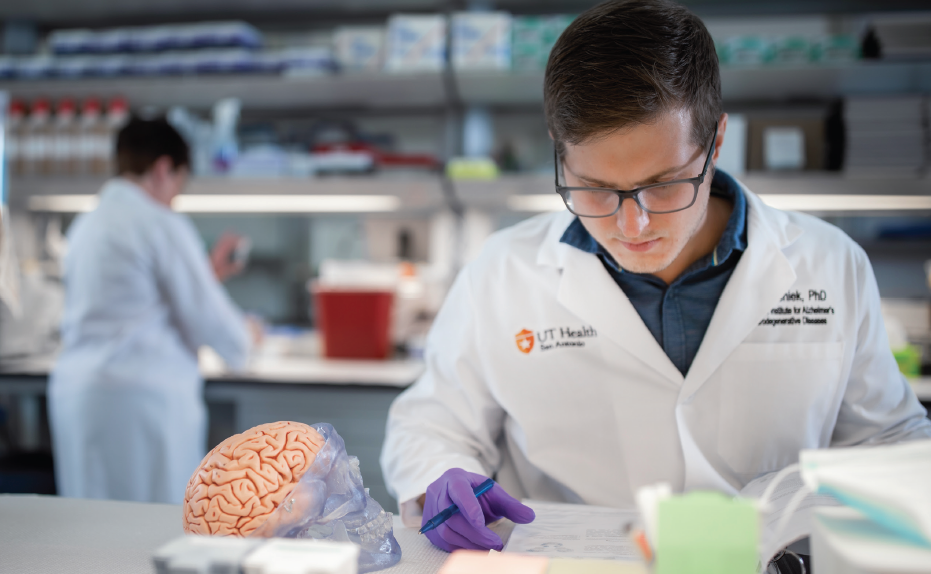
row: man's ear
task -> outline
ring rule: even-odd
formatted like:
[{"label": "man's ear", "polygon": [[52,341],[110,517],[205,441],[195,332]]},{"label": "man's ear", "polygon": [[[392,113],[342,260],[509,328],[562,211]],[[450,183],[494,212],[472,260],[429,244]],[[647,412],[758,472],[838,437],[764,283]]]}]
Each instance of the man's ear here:
[{"label": "man's ear", "polygon": [[726,113],[722,113],[718,121],[718,126],[714,152],[712,158],[712,163],[716,165],[722,145],[723,146],[725,134],[727,126],[728,114]]}]

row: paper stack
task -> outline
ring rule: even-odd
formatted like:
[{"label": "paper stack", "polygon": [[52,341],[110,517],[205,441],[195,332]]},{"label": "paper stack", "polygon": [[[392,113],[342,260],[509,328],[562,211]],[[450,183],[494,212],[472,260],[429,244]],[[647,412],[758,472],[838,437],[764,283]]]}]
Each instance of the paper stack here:
[{"label": "paper stack", "polygon": [[848,98],[845,107],[845,115],[847,135],[845,169],[848,175],[861,176],[916,176],[925,164],[927,156],[926,147],[927,141],[924,120],[926,102],[923,96],[902,96],[877,98],[868,97]]}]

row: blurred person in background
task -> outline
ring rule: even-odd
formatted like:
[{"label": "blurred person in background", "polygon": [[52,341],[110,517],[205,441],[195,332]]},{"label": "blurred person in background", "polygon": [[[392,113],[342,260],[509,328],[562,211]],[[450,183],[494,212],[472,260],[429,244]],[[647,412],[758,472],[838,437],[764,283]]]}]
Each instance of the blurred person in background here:
[{"label": "blurred person in background", "polygon": [[232,257],[240,238],[224,234],[208,257],[192,221],[171,209],[171,202],[184,188],[189,176],[189,148],[177,131],[166,121],[133,119],[117,134],[117,177],[103,185],[96,210],[78,217],[68,233],[70,247],[64,262],[65,308],[61,329],[62,349],[49,381],[49,407],[58,494],[68,497],[182,503],[187,481],[205,454],[207,420],[197,354],[200,346],[212,346],[233,370],[244,367],[258,331],[234,305],[220,283],[242,270]]}]

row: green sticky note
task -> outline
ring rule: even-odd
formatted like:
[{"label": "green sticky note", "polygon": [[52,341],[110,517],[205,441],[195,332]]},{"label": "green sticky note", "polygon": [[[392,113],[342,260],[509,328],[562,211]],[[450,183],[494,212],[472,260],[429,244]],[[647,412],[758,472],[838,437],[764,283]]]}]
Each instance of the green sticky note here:
[{"label": "green sticky note", "polygon": [[658,507],[655,574],[753,574],[758,564],[757,548],[759,537],[759,528],[757,511],[749,501],[736,500],[716,492],[693,492],[685,495],[673,497],[660,502]]}]

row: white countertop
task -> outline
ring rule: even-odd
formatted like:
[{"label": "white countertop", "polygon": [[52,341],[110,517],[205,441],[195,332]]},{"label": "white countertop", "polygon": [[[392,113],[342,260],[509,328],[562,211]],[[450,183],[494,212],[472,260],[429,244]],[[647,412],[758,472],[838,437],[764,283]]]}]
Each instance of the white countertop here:
[{"label": "white countertop", "polygon": [[[268,356],[260,355],[251,359],[247,368],[241,372],[232,372],[226,369],[221,361],[211,353],[200,353],[200,370],[204,378],[213,381],[242,381],[305,384],[368,385],[404,388],[416,381],[424,371],[424,362],[418,359],[365,360],[336,360],[317,357],[283,356]],[[37,376],[48,375],[54,364],[54,356],[32,358],[4,365],[3,372],[20,375]]]},{"label": "white countertop", "polygon": [[[75,499],[33,495],[0,495],[0,572],[25,572],[36,574],[67,572],[71,574],[150,574],[155,572],[151,557],[155,550],[171,540],[183,535],[180,506],[173,505]],[[407,528],[395,517],[394,532],[402,551],[402,559],[396,566],[379,572],[386,574],[434,574],[449,555],[436,548],[415,529]]]},{"label": "white countertop", "polygon": [[409,359],[387,360],[337,360],[314,357],[290,357],[286,356],[253,358],[243,372],[229,372],[222,365],[201,357],[201,373],[205,379],[287,383],[302,384],[343,384],[406,387],[416,381],[424,371],[424,364],[422,360]]},{"label": "white countertop", "polygon": [[[217,358],[201,355],[201,372],[207,380],[240,380],[260,382],[276,382],[300,384],[342,384],[379,385],[403,388],[411,384],[419,378],[425,369],[423,361],[418,359],[375,361],[347,360],[330,360],[316,357],[262,356],[254,358],[244,372],[232,373],[226,370]],[[53,357],[41,357],[11,365],[16,374],[45,375],[50,371],[54,361]],[[931,401],[931,377],[919,377],[909,381],[919,400],[926,402]]]}]

